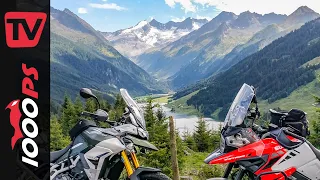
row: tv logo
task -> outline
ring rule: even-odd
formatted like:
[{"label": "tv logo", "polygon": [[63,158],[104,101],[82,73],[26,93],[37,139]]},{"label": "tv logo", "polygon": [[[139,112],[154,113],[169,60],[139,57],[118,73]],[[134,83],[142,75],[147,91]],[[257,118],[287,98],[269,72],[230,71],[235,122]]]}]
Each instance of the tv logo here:
[{"label": "tv logo", "polygon": [[35,47],[38,43],[44,27],[45,22],[47,17],[46,13],[40,12],[9,12],[5,14],[5,22],[6,38],[6,42],[9,48],[28,48]]}]

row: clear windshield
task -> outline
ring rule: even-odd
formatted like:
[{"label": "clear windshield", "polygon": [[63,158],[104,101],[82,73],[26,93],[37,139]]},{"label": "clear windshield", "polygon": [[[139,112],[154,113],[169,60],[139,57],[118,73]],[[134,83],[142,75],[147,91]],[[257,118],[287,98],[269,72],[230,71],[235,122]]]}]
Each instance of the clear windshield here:
[{"label": "clear windshield", "polygon": [[139,126],[145,130],[146,130],[145,120],[143,115],[143,111],[131,97],[128,93],[126,89],[120,89],[120,92],[122,97],[126,103],[131,112],[135,118],[135,119],[139,125]]},{"label": "clear windshield", "polygon": [[225,119],[224,126],[225,128],[228,124],[228,126],[236,126],[242,124],[247,114],[248,109],[254,96],[254,91],[252,87],[247,84],[243,84],[243,85],[239,91],[232,104]]}]

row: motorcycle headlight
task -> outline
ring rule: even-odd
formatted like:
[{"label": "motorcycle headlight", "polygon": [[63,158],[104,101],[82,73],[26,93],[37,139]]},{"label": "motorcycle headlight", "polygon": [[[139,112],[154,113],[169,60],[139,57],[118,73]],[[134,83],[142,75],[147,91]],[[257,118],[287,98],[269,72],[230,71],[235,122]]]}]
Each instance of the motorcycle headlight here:
[{"label": "motorcycle headlight", "polygon": [[237,134],[226,137],[226,141],[227,145],[232,147],[239,148],[245,145],[250,144],[250,141],[245,137],[241,137],[243,136],[239,133],[237,133]]}]

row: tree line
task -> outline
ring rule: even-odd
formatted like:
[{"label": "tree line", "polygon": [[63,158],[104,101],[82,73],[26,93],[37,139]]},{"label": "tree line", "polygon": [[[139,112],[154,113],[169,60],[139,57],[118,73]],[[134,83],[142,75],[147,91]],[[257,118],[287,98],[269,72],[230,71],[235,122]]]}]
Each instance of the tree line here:
[{"label": "tree line", "polygon": [[[203,162],[203,158],[201,159],[193,153],[199,153],[208,154],[210,153],[219,146],[220,133],[209,129],[204,119],[200,117],[193,133],[187,131],[182,133],[182,136],[178,136],[180,132],[176,131],[177,153],[180,172],[184,173],[186,175],[196,176],[204,179],[207,178],[221,175],[223,171],[222,166],[210,167],[204,164],[200,167],[192,167],[192,164],[187,164],[187,158],[198,158],[196,161]],[[142,165],[159,168],[167,175],[172,176],[170,142],[170,136],[168,126],[168,118],[160,106],[154,103],[151,97],[147,99],[147,101],[144,110],[144,115],[148,132],[150,137],[149,141],[159,149],[158,151],[149,151],[145,153],[138,153],[138,158]],[[96,101],[92,99],[82,100],[78,97],[73,101],[69,96],[65,96],[64,101],[60,106],[52,102],[51,108],[50,129],[50,150],[53,151],[62,149],[71,143],[69,136],[69,131],[77,122],[80,118],[79,114],[83,111],[94,112],[98,107]],[[106,110],[108,112],[110,120],[119,120],[124,111],[126,105],[122,97],[118,94],[113,104],[101,98],[99,101],[102,109]],[[103,123],[99,123],[100,126],[108,128],[108,124]],[[188,171],[185,169],[193,169],[193,171]]]}]

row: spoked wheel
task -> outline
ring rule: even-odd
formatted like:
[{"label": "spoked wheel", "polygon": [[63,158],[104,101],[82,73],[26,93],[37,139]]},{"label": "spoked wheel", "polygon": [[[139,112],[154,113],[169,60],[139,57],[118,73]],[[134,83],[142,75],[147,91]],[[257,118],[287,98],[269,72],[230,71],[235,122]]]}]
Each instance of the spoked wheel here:
[{"label": "spoked wheel", "polygon": [[171,180],[168,176],[162,173],[158,172],[152,172],[148,173],[145,173],[140,175],[140,180]]}]

